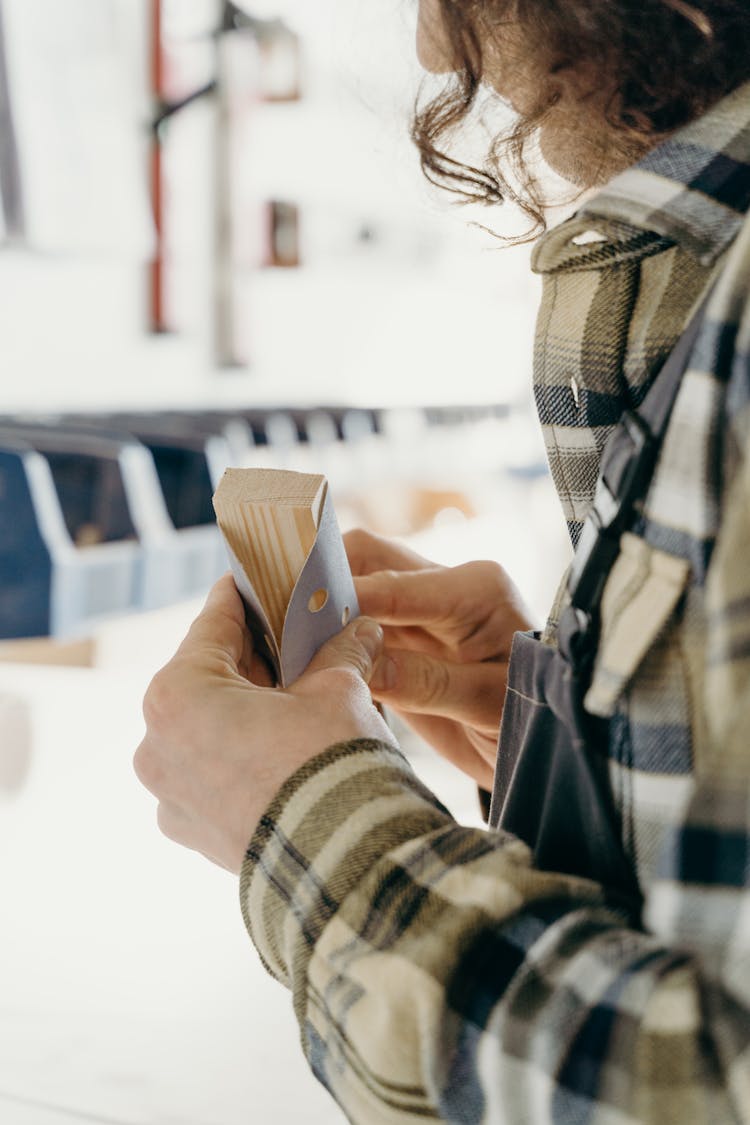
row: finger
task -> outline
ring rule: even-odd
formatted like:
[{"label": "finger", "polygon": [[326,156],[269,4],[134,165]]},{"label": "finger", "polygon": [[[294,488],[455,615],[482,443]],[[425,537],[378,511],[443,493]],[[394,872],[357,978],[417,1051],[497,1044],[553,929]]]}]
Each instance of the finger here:
[{"label": "finger", "polygon": [[442,622],[450,622],[456,593],[455,584],[451,569],[434,567],[429,569],[399,572],[387,570],[358,578],[355,585],[361,612],[376,619],[383,625],[414,626],[425,626],[433,630]]},{"label": "finger", "polygon": [[373,696],[388,705],[410,712],[449,718],[484,732],[495,732],[498,728],[507,677],[507,662],[461,664],[438,659],[423,653],[389,650],[378,663],[370,680],[370,686]]},{"label": "finger", "polygon": [[362,529],[353,529],[345,534],[343,538],[352,573],[355,577],[386,569],[402,570],[417,570],[435,565],[410,549],[399,543]]},{"label": "finger", "polygon": [[368,618],[358,618],[321,648],[306,671],[311,672],[334,669],[355,671],[368,684],[373,669],[383,650],[383,631],[378,623]]},{"label": "finger", "polygon": [[235,671],[248,667],[253,645],[246,625],[244,605],[230,573],[222,577],[212,588],[201,612],[193,623],[178,650],[178,656],[218,655],[227,661]]},{"label": "finger", "polygon": [[461,728],[452,720],[433,716],[419,715],[391,707],[391,712],[398,715],[416,734],[442,757],[471,778],[485,789],[492,790],[497,749],[497,738],[492,739],[488,737],[481,749],[472,742]]},{"label": "finger", "polygon": [[403,649],[411,651],[422,652],[444,659],[463,659],[463,654],[455,652],[455,646],[447,643],[435,636],[426,629],[420,626],[384,626],[385,649]]},{"label": "finger", "polygon": [[[355,580],[361,612],[376,619],[386,627],[422,628],[438,641],[456,652],[462,662],[479,662],[508,656],[514,632],[530,627],[529,619],[516,590],[500,567],[490,562],[477,562],[453,568],[435,566],[415,572],[397,572],[389,570],[361,577]],[[414,647],[411,640],[405,647]]]},{"label": "finger", "polygon": [[482,764],[476,768],[484,774],[485,768],[494,772],[497,757],[499,730],[482,734],[468,729],[449,719],[435,716],[421,715],[389,707],[389,713],[397,715],[432,747],[466,772],[470,772],[466,766],[475,758]]}]

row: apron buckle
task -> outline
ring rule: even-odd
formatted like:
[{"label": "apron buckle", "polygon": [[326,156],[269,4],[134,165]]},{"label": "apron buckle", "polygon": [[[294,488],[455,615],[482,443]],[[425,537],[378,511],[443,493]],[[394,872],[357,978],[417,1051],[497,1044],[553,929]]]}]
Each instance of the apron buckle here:
[{"label": "apron buckle", "polygon": [[603,454],[601,474],[597,486],[592,507],[584,523],[576,553],[568,576],[568,590],[573,606],[592,614],[598,606],[606,579],[619,550],[620,535],[652,471],[657,445],[649,425],[635,411],[626,411],[621,426],[612,434]]}]

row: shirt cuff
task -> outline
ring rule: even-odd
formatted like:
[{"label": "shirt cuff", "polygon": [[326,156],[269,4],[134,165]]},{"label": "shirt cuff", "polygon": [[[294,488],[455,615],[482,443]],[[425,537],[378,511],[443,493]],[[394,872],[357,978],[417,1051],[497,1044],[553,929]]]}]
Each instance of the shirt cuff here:
[{"label": "shirt cuff", "polygon": [[240,880],[241,906],[246,927],[265,966],[272,975],[289,987],[308,961],[320,935],[352,888],[385,853],[409,840],[452,823],[452,816],[419,780],[399,750],[376,740],[361,739],[335,745],[303,766],[284,784],[258,825],[246,853]]}]

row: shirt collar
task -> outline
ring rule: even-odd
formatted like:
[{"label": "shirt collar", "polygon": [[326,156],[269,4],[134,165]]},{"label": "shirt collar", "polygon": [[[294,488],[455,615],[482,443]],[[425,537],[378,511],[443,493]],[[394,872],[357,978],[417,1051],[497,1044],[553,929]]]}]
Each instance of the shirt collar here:
[{"label": "shirt collar", "polygon": [[750,83],[745,83],[719,102],[705,114],[674,134],[650,152],[639,162],[614,179],[581,209],[581,214],[596,215],[626,222],[643,230],[652,231],[679,244],[707,265],[712,264],[734,239],[750,206]]},{"label": "shirt collar", "polygon": [[[575,217],[541,238],[537,246],[535,268],[544,273],[551,265],[563,266],[561,251],[567,241],[590,228],[596,229],[596,219],[607,220],[601,232],[605,238],[612,233],[610,223],[635,235],[634,229],[652,237],[655,247],[663,238],[682,247],[705,265],[711,265],[734,239],[750,206],[750,82],[743,84],[695,121],[682,128],[617,177],[583,205]],[[575,255],[578,268],[594,265],[580,247]]]}]

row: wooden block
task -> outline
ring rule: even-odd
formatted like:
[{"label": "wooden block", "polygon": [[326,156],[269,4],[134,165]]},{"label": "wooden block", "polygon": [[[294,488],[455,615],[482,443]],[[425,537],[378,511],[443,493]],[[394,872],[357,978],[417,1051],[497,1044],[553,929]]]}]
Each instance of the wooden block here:
[{"label": "wooden block", "polygon": [[322,475],[263,469],[227,469],[214,496],[214,506],[221,531],[247,576],[263,606],[277,646],[281,646],[284,621],[292,592],[315,542],[327,487],[326,479]]}]

